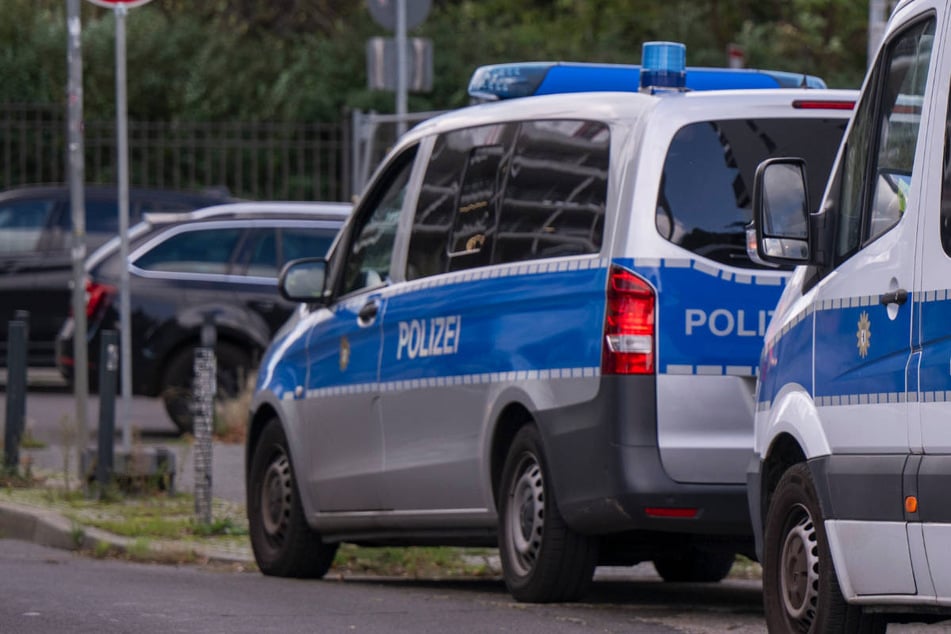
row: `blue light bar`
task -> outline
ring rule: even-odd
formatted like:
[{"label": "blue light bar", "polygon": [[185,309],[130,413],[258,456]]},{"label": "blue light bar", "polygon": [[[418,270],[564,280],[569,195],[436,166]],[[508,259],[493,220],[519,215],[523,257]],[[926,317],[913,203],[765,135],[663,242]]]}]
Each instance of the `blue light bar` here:
[{"label": "blue light bar", "polygon": [[673,42],[645,42],[642,47],[642,65],[639,78],[640,90],[663,89],[684,89],[686,85],[686,48],[684,44]]},{"label": "blue light bar", "polygon": [[[602,64],[570,62],[529,62],[482,66],[475,71],[469,84],[469,94],[479,100],[497,100],[535,95],[611,91],[639,91],[641,65]],[[827,87],[824,81],[816,76],[778,71],[705,67],[686,67],[686,89],[696,91],[735,89],[790,88],[803,87],[822,89]]]}]

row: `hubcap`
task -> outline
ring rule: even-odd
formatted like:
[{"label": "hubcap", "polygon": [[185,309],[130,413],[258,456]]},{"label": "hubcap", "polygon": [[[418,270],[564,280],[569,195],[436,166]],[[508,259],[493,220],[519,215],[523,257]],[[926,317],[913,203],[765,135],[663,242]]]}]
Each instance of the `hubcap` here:
[{"label": "hubcap", "polygon": [[522,460],[517,471],[518,475],[511,489],[508,500],[506,529],[513,566],[518,574],[524,576],[530,574],[536,562],[541,545],[544,523],[544,485],[542,471],[534,457],[527,454]]},{"label": "hubcap", "polygon": [[807,509],[799,505],[790,519],[795,522],[787,532],[780,556],[780,590],[786,612],[790,620],[798,624],[801,631],[808,631],[815,618],[818,599],[819,566],[817,538],[815,525]]},{"label": "hubcap", "polygon": [[267,535],[272,541],[282,542],[289,519],[291,504],[292,486],[290,464],[286,454],[281,453],[273,459],[266,471],[261,492],[261,514],[263,526]]}]

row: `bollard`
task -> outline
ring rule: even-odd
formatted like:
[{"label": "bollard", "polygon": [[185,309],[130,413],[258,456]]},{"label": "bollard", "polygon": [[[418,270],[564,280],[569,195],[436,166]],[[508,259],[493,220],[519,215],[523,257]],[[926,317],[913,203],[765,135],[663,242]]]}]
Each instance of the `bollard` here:
[{"label": "bollard", "polygon": [[201,331],[201,346],[195,349],[194,369],[193,401],[192,405],[196,452],[195,457],[195,509],[198,520],[206,525],[211,523],[212,477],[212,432],[216,386],[216,373],[217,365],[215,352],[216,332],[213,315],[206,315]]},{"label": "bollard", "polygon": [[96,479],[101,495],[112,478],[114,470],[114,452],[115,410],[118,364],[118,354],[117,333],[113,330],[103,330],[101,340],[99,379],[99,405],[98,450],[96,464]]},{"label": "bollard", "polygon": [[[6,418],[4,438],[4,466],[6,471],[16,473],[19,463],[19,445],[24,430],[25,412],[25,400],[27,384],[27,369],[26,365],[27,347],[27,323],[21,320],[12,320],[8,326],[7,369],[6,402]],[[17,311],[18,317],[26,311]]]}]

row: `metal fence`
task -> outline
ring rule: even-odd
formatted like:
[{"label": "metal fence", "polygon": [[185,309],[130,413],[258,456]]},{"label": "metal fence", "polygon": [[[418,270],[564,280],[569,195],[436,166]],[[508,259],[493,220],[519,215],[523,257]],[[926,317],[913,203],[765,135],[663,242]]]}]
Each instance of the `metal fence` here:
[{"label": "metal fence", "polygon": [[[186,189],[226,188],[233,196],[252,199],[291,200],[347,200],[353,192],[350,122],[327,124],[247,122],[233,123],[199,122],[145,122],[129,120],[128,125],[130,184],[135,186]],[[0,104],[0,188],[32,183],[66,182],[66,110],[64,106],[28,104]],[[88,121],[84,121],[85,179],[87,183],[116,183],[115,121]]]}]

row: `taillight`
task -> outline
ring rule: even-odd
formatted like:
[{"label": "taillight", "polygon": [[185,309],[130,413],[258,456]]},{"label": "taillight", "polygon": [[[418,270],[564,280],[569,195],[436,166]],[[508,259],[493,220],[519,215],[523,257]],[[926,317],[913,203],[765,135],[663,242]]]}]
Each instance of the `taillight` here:
[{"label": "taillight", "polygon": [[609,273],[602,359],[602,374],[654,374],[655,293],[648,283],[633,273],[617,266],[612,266]]},{"label": "taillight", "polygon": [[93,317],[100,309],[108,304],[116,293],[115,287],[108,285],[95,282],[91,280],[87,279],[85,284],[86,296],[86,314],[87,318]]}]

